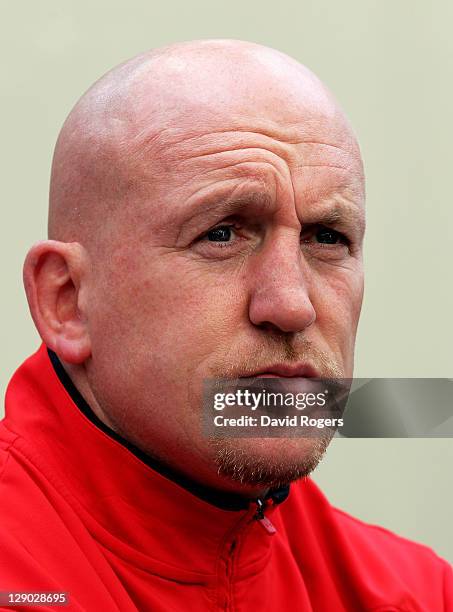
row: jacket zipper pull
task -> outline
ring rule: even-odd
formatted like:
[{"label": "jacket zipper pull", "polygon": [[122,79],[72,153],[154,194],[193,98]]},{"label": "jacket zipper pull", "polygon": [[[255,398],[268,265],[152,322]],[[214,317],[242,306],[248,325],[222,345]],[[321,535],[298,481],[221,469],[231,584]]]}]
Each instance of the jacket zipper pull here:
[{"label": "jacket zipper pull", "polygon": [[253,518],[258,521],[268,534],[269,535],[274,535],[278,532],[275,527],[268,517],[264,516],[264,511],[265,505],[262,499],[260,498],[256,499],[257,510]]}]

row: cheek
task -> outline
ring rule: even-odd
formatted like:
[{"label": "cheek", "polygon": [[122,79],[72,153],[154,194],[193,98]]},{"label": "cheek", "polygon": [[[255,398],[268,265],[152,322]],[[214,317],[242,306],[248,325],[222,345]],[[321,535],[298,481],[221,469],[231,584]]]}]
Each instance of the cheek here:
[{"label": "cheek", "polygon": [[343,270],[317,279],[313,286],[313,300],[317,315],[317,327],[330,348],[341,354],[344,362],[349,364],[353,353],[355,338],[361,307],[363,295],[363,277],[361,269],[353,270]]},{"label": "cheek", "polygon": [[133,253],[129,257],[116,255],[96,288],[96,306],[93,310],[93,332],[99,348],[103,346],[105,351],[121,351],[137,358],[140,354],[145,363],[150,355],[157,357],[152,364],[153,370],[170,368],[183,376],[215,350],[217,345],[225,341],[234,328],[234,322],[244,307],[237,298],[242,292],[232,285],[232,279],[223,283],[219,275],[212,275],[172,253],[160,255],[144,264],[145,258]]},{"label": "cheek", "polygon": [[175,256],[167,255],[145,266],[136,257],[136,268],[128,268],[128,274],[115,273],[115,269],[122,269],[117,257],[96,285],[96,292],[90,324],[93,338],[93,358],[90,371],[91,383],[101,404],[109,406],[109,413],[124,432],[132,432],[135,439],[143,439],[155,427],[159,427],[163,440],[167,431],[169,439],[174,439],[174,432],[186,435],[199,427],[200,380],[205,377],[210,362],[224,352],[234,340],[245,305],[236,298],[246,293],[239,287],[240,279],[222,284],[218,275],[208,274]]}]

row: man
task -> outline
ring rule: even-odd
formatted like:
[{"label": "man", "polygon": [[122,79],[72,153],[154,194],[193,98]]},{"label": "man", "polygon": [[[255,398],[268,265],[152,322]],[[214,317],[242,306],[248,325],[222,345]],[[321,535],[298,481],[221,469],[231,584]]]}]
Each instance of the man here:
[{"label": "man", "polygon": [[70,610],[382,610],[453,610],[452,568],[427,548],[361,522],[331,507],[308,476],[322,456],[328,441],[317,438],[211,438],[201,433],[202,382],[207,379],[252,377],[352,377],[355,335],[363,294],[364,179],[359,148],[347,120],[329,92],[310,71],[282,53],[246,42],[217,40],[179,44],[139,56],[109,72],[82,97],[65,122],[55,149],[50,192],[49,239],[32,247],[24,265],[24,280],[31,313],[44,345],[17,372],[8,388],[5,420],[1,427],[1,519],[0,591],[68,593]]}]

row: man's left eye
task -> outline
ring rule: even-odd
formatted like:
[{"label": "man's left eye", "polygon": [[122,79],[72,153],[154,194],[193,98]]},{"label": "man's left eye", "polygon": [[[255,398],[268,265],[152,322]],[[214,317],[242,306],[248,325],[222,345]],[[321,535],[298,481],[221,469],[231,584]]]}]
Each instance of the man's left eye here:
[{"label": "man's left eye", "polygon": [[340,241],[342,237],[340,233],[334,230],[327,228],[322,228],[314,235],[319,243],[332,244],[336,244]]},{"label": "man's left eye", "polygon": [[315,242],[321,244],[330,244],[328,245],[344,244],[342,245],[348,244],[348,239],[341,233],[333,229],[323,226],[319,226],[316,228],[306,232],[302,232],[301,238],[302,242]]}]

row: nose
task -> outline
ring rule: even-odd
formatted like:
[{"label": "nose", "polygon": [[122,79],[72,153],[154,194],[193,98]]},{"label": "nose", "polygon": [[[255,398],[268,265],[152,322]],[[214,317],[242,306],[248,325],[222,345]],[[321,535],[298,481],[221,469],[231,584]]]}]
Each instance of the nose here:
[{"label": "nose", "polygon": [[277,329],[282,332],[288,333],[302,332],[316,321],[316,312],[309,294],[309,283],[310,271],[309,266],[303,257],[298,240],[296,244],[288,244],[288,240],[281,240],[279,244],[275,244],[266,251],[256,255],[255,265],[251,271],[251,292],[249,304],[249,319],[254,325],[265,328]]}]

